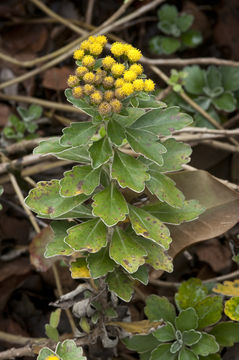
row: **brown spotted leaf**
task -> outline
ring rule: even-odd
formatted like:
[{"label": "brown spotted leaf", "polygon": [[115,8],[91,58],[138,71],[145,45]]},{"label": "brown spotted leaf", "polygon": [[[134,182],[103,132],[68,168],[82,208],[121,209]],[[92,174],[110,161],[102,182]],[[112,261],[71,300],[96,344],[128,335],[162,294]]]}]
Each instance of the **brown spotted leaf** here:
[{"label": "brown spotted leaf", "polygon": [[64,178],[60,182],[60,194],[64,197],[70,197],[78,195],[83,193],[87,195],[90,195],[100,183],[100,178],[101,168],[96,169],[92,169],[91,166],[74,166],[71,170],[64,173]]},{"label": "brown spotted leaf", "polygon": [[86,259],[84,258],[78,258],[77,260],[71,263],[70,272],[71,270],[71,275],[73,279],[84,278],[91,278],[89,270],[87,266]]},{"label": "brown spotted leaf", "polygon": [[25,201],[28,207],[38,214],[47,216],[53,219],[73,209],[79,205],[83,202],[89,197],[84,194],[81,194],[72,198],[64,198],[59,195],[60,187],[59,180],[52,180],[50,181],[42,181],[38,183],[36,188],[32,189],[29,194]]},{"label": "brown spotted leaf", "polygon": [[140,208],[130,205],[129,206],[129,217],[133,228],[137,235],[141,235],[146,238],[150,239],[163,247],[163,248],[168,249],[170,244],[172,240],[168,229],[161,221],[146,211]]},{"label": "brown spotted leaf", "polygon": [[147,252],[128,234],[124,232],[124,231],[117,227],[114,232],[110,246],[109,254],[111,258],[118,264],[122,266],[126,271],[130,273],[134,273],[138,270],[139,266],[143,265],[145,261],[144,257],[147,255]]}]

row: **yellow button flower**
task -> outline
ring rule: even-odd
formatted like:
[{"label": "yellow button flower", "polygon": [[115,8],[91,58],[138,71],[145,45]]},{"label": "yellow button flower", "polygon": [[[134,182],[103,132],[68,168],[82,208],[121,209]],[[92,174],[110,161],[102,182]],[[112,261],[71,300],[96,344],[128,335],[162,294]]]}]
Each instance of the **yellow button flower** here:
[{"label": "yellow button flower", "polygon": [[133,81],[133,84],[134,90],[139,91],[145,90],[144,89],[144,83],[143,79],[137,79]]},{"label": "yellow button flower", "polygon": [[87,40],[85,40],[81,42],[80,49],[88,51],[89,50],[90,42]]},{"label": "yellow button flower", "polygon": [[112,74],[117,77],[122,75],[125,69],[125,66],[124,65],[120,63],[117,63],[113,65],[111,69]]},{"label": "yellow button flower", "polygon": [[95,62],[95,61],[94,57],[90,55],[85,55],[87,56],[84,56],[82,60],[82,64],[87,67],[91,67],[90,68],[94,66]]},{"label": "yellow button flower", "polygon": [[95,76],[93,72],[87,72],[83,77],[84,82],[89,84],[93,84],[95,79]]},{"label": "yellow button flower", "polygon": [[80,67],[77,67],[76,71],[76,75],[80,77],[80,78],[84,76],[88,71],[88,70],[87,68],[83,66],[78,66]]},{"label": "yellow button flower", "polygon": [[123,45],[124,47],[124,54],[127,55],[128,51],[133,49],[135,48],[131,45],[129,44],[125,44]]},{"label": "yellow button flower", "polygon": [[114,92],[111,90],[107,90],[106,92],[105,90],[104,96],[104,100],[108,101],[107,102],[111,101],[114,97]]},{"label": "yellow button flower", "polygon": [[103,49],[102,45],[96,42],[95,42],[91,44],[89,48],[90,53],[94,56],[97,56],[101,54],[103,50]]},{"label": "yellow button flower", "polygon": [[73,87],[77,85],[79,82],[79,81],[78,77],[74,75],[70,75],[67,81],[69,87]]},{"label": "yellow button flower", "polygon": [[85,54],[84,50],[80,49],[77,49],[74,53],[73,57],[74,57],[75,60],[81,60]]},{"label": "yellow button flower", "polygon": [[74,87],[72,90],[72,93],[75,98],[81,98],[84,94],[83,95],[83,90],[81,86],[76,86],[78,87]]},{"label": "yellow button flower", "polygon": [[106,115],[110,113],[111,113],[112,109],[111,105],[107,102],[105,101],[103,102],[99,105],[98,110],[101,115]]},{"label": "yellow button flower", "polygon": [[122,86],[125,82],[123,78],[120,78],[116,79],[114,86],[115,84],[115,88],[119,88],[122,87]]},{"label": "yellow button flower", "polygon": [[110,56],[106,56],[102,61],[102,65],[104,69],[109,70],[111,69],[112,65],[116,62],[115,59]]},{"label": "yellow button flower", "polygon": [[132,84],[128,82],[126,83],[124,83],[121,89],[123,94],[127,96],[131,95],[134,91],[134,88]]},{"label": "yellow button flower", "polygon": [[115,97],[120,100],[125,98],[126,95],[124,93],[122,89],[122,86],[121,88],[117,88],[115,91]]},{"label": "yellow button flower", "polygon": [[137,75],[134,71],[128,70],[124,72],[124,79],[126,82],[130,82],[135,80],[137,77]]},{"label": "yellow button flower", "polygon": [[134,64],[130,66],[129,70],[133,71],[134,72],[138,75],[141,75],[143,72],[143,66],[139,64]]},{"label": "yellow button flower", "polygon": [[112,76],[108,76],[104,78],[102,82],[102,83],[104,87],[104,88],[109,89],[113,87],[114,83],[114,78]]},{"label": "yellow button flower", "polygon": [[89,84],[85,84],[83,90],[84,88],[84,93],[87,95],[89,95],[95,91],[95,87],[93,85]]},{"label": "yellow button flower", "polygon": [[96,37],[96,41],[102,45],[103,46],[105,46],[107,42],[107,37],[103,35],[100,35]]},{"label": "yellow button flower", "polygon": [[112,44],[111,49],[111,53],[115,56],[117,57],[123,55],[125,50],[124,48],[124,44],[119,42],[116,42]]},{"label": "yellow button flower", "polygon": [[121,111],[122,107],[122,103],[117,99],[114,99],[110,101],[110,104],[112,108],[113,112],[118,113]]},{"label": "yellow button flower", "polygon": [[100,85],[102,83],[103,77],[100,75],[96,73],[94,81],[95,86],[96,85]]},{"label": "yellow button flower", "polygon": [[146,79],[144,83],[144,90],[148,92],[153,91],[154,91],[155,87],[155,83],[150,79]]},{"label": "yellow button flower", "polygon": [[102,102],[103,98],[102,92],[100,91],[96,91],[94,92],[90,95],[90,99],[93,104],[100,104]]},{"label": "yellow button flower", "polygon": [[59,358],[55,355],[51,355],[45,358],[47,359],[44,360],[59,360]]},{"label": "yellow button flower", "polygon": [[142,54],[140,50],[133,48],[135,49],[132,49],[127,52],[127,56],[128,58],[131,62],[135,62],[139,61],[139,60],[142,56]]}]

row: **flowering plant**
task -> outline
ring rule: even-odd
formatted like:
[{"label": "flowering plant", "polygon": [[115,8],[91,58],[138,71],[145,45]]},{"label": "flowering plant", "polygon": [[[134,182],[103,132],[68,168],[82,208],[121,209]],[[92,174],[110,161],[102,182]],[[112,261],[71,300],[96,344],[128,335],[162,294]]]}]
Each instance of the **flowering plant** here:
[{"label": "flowering plant", "polygon": [[189,115],[180,113],[178,107],[168,107],[163,103],[158,101],[152,93],[155,88],[154,82],[146,77],[140,64],[141,52],[131,45],[117,42],[111,46],[111,56],[98,58],[107,42],[106,36],[91,37],[82,43],[80,48],[73,53],[77,66],[76,73],[68,78],[69,87],[65,93],[68,101],[91,117],[90,121],[75,122],[63,130],[63,136],[41,142],[34,152],[38,154],[52,154],[61,159],[67,159],[80,164],[65,172],[63,178],[39,182],[36,188],[31,190],[26,200],[26,204],[41,217],[53,220],[51,226],[54,233],[53,240],[48,243],[45,254],[46,257],[63,255],[68,256],[72,278],[104,278],[109,289],[125,301],[130,301],[136,279],[145,285],[148,281],[148,264],[156,269],[172,272],[172,259],[166,254],[172,240],[166,223],[177,224],[197,218],[203,210],[196,200],[186,201],[183,194],[176,186],[169,173],[180,170],[190,159],[191,149],[188,145],[178,142],[173,138],[166,138],[175,130],[183,128],[191,123],[192,119]]}]

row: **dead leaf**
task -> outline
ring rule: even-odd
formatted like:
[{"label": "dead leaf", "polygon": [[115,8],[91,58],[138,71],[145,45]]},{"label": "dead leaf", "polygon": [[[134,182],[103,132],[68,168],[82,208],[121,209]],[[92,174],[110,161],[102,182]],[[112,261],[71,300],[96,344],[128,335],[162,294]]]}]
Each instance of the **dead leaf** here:
[{"label": "dead leaf", "polygon": [[43,272],[47,271],[51,266],[58,258],[56,257],[51,258],[47,259],[44,256],[45,250],[47,243],[53,239],[53,232],[50,226],[47,226],[38,234],[34,237],[30,245],[29,244],[30,259],[31,263],[38,271]]},{"label": "dead leaf", "polygon": [[72,69],[66,66],[64,66],[60,68],[55,67],[48,70],[44,73],[43,80],[43,86],[46,88],[56,90],[62,90],[66,89],[67,79],[72,72]]},{"label": "dead leaf", "polygon": [[10,107],[4,104],[0,104],[0,126],[3,127],[7,124],[8,119],[8,115],[9,116],[11,111]]},{"label": "dead leaf", "polygon": [[213,291],[220,294],[228,296],[234,296],[239,297],[239,279],[237,279],[233,281],[224,281],[223,284],[217,284],[216,287],[213,288]]},{"label": "dead leaf", "polygon": [[141,320],[143,321],[127,322],[116,322],[118,321],[112,322],[108,322],[106,325],[116,326],[121,327],[121,328],[129,333],[134,334],[147,334],[151,331],[149,330],[154,330],[156,329],[163,324],[163,321],[158,321],[152,322],[148,320]]},{"label": "dead leaf", "polygon": [[210,239],[221,235],[233,227],[239,220],[239,194],[230,189],[205,171],[198,170],[196,171],[185,171],[173,174],[170,176],[176,183],[178,187],[184,194],[187,199],[195,199],[199,200],[200,204],[207,209],[197,220],[179,225],[180,226],[169,226],[173,241],[170,247],[169,254],[174,257],[181,251],[187,247],[202,241]]},{"label": "dead leaf", "polygon": [[206,263],[210,265],[214,272],[221,272],[231,266],[231,262],[232,254],[230,250],[227,246],[221,244],[216,240],[212,242],[214,243],[206,244],[201,244],[195,249],[195,253],[196,253],[200,261],[206,262]]}]

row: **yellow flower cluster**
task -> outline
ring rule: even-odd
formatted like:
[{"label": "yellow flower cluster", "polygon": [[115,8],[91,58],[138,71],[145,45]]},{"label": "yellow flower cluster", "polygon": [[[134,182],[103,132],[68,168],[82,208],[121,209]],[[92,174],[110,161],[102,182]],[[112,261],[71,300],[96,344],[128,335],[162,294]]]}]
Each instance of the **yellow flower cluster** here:
[{"label": "yellow flower cluster", "polygon": [[81,64],[77,68],[74,75],[70,75],[68,79],[68,86],[72,88],[72,93],[75,98],[81,98],[85,97],[85,100],[98,107],[99,114],[106,116],[114,112],[119,113],[122,108],[122,104],[121,100],[138,92],[143,91],[150,92],[155,89],[155,83],[150,79],[142,79],[143,67],[136,62],[142,57],[141,51],[135,48],[131,45],[118,42],[113,43],[111,47],[111,52],[113,56],[107,56],[101,59],[101,65],[96,62],[96,58],[102,53],[103,49],[107,42],[106,36],[91,36],[82,42],[80,48],[74,52],[74,58]]}]

